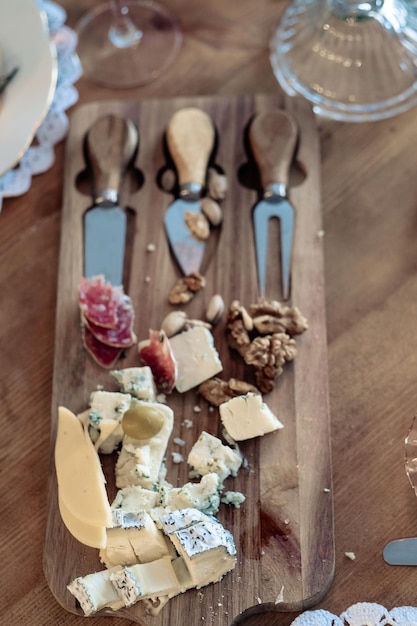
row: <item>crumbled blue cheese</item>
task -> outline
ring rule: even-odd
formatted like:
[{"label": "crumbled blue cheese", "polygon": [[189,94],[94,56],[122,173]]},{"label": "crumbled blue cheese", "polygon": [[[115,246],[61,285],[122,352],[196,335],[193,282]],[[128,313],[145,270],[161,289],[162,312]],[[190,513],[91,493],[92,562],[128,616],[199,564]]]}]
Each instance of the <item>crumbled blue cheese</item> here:
[{"label": "crumbled blue cheese", "polygon": [[160,506],[170,511],[187,508],[191,507],[209,514],[213,514],[217,513],[220,503],[219,489],[221,488],[219,477],[216,473],[210,473],[201,477],[201,481],[198,483],[189,482],[179,488],[175,488],[170,486],[164,486],[160,488]]},{"label": "crumbled blue cheese", "polygon": [[236,476],[239,469],[242,463],[242,457],[230,447],[223,444],[220,439],[204,431],[203,431],[193,446],[188,456],[188,463],[202,476],[209,473],[216,473],[219,477],[221,484],[229,475]]},{"label": "crumbled blue cheese", "polygon": [[123,415],[130,407],[132,398],[129,394],[99,390],[94,392],[90,396],[90,406],[88,414],[89,430],[91,438],[95,444],[96,449],[103,453],[112,453],[120,444],[123,437],[123,431],[121,426],[121,422]]},{"label": "crumbled blue cheese", "polygon": [[164,423],[158,434],[148,440],[140,441],[134,439],[126,435],[123,437],[122,448],[116,463],[115,473],[116,475],[116,487],[123,488],[130,485],[139,485],[151,490],[154,485],[158,483],[165,453],[170,435],[173,427],[173,410],[167,406],[160,403],[152,403],[146,402],[154,411],[159,413],[163,419]]},{"label": "crumbled blue cheese", "polygon": [[221,502],[225,504],[230,504],[234,506],[239,509],[241,505],[245,500],[246,499],[243,493],[234,491],[225,491],[221,498]]},{"label": "crumbled blue cheese", "polygon": [[237,441],[249,439],[269,433],[277,430],[283,428],[283,424],[278,419],[263,400],[261,395],[250,392],[245,395],[235,397],[221,404],[219,408],[220,416],[223,425],[231,437]]},{"label": "crumbled blue cheese", "polygon": [[124,607],[124,602],[120,597],[111,581],[111,577],[118,572],[121,568],[117,566],[116,567],[86,575],[85,577],[79,577],[72,581],[67,587],[72,594],[78,601],[87,617],[106,607],[116,610]]},{"label": "crumbled blue cheese", "polygon": [[134,367],[111,371],[110,373],[118,382],[122,391],[131,395],[140,400],[155,402],[156,398],[156,388],[150,366],[145,366],[143,367]]},{"label": "crumbled blue cheese", "polygon": [[197,326],[180,333],[169,339],[170,345],[178,368],[175,386],[179,392],[184,392],[196,386],[221,372],[223,368],[217,351],[214,345],[213,336],[207,328],[201,326]]}]

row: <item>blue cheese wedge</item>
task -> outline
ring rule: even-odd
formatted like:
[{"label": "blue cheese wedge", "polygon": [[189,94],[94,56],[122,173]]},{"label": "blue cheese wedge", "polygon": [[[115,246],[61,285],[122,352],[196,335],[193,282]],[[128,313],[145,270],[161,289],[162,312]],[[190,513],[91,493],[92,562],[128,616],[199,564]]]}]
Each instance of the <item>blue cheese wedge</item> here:
[{"label": "blue cheese wedge", "polygon": [[[194,587],[199,588],[222,579],[224,575],[235,567],[236,561],[236,549],[232,534],[222,526],[216,518],[197,512],[197,514],[191,509],[172,512],[160,518],[160,524],[171,540],[190,574]],[[200,521],[192,522],[200,516]]]},{"label": "blue cheese wedge", "polygon": [[89,616],[106,607],[117,610],[123,607],[124,603],[111,581],[111,577],[121,568],[116,567],[110,569],[97,572],[82,577],[78,577],[70,583],[67,587],[74,597],[78,600],[85,615]]},{"label": "blue cheese wedge", "polygon": [[121,422],[123,415],[130,407],[132,398],[129,394],[99,390],[94,392],[90,396],[90,406],[88,415],[88,419],[90,428],[90,436],[95,443],[96,449],[103,453],[111,453],[119,446],[123,438],[123,431],[121,426]]},{"label": "blue cheese wedge", "polygon": [[231,437],[237,441],[245,440],[264,435],[283,428],[283,425],[263,400],[261,395],[250,392],[245,395],[238,396],[223,403],[219,406],[220,417],[224,427]]},{"label": "blue cheese wedge", "polygon": [[214,345],[213,337],[209,330],[204,327],[197,326],[168,339],[178,367],[175,387],[180,392],[185,392],[220,373],[223,368],[217,351]]},{"label": "blue cheese wedge", "polygon": [[114,370],[109,373],[116,379],[120,386],[122,392],[127,393],[136,398],[142,400],[153,402],[156,400],[156,388],[151,369],[150,367],[146,366],[142,367],[135,367],[118,370]]},{"label": "blue cheese wedge", "polygon": [[230,475],[236,476],[239,469],[242,463],[242,459],[240,455],[230,447],[223,444],[220,439],[204,431],[203,431],[193,446],[188,456],[188,464],[193,467],[196,472],[203,476],[210,473],[216,473],[221,483]]},{"label": "blue cheese wedge", "polygon": [[116,485],[119,489],[131,485],[139,485],[148,489],[154,488],[159,482],[161,469],[169,438],[171,434],[173,426],[173,410],[166,405],[156,402],[154,403],[142,401],[136,401],[146,407],[150,407],[154,413],[158,413],[163,418],[163,425],[158,434],[149,439],[141,441],[136,440],[124,434],[124,436],[120,453],[116,463],[115,474],[116,472]]},{"label": "blue cheese wedge", "polygon": [[113,527],[107,530],[107,543],[105,549],[100,551],[100,559],[108,568],[117,565],[132,565],[138,563],[146,563],[170,555],[169,546],[163,533],[157,527],[155,523],[147,512],[143,511],[135,513],[129,513],[117,508],[113,513]]},{"label": "blue cheese wedge", "polygon": [[172,565],[171,557],[166,556],[151,562],[125,567],[115,571],[111,575],[111,581],[120,598],[126,607],[133,605],[139,600],[149,599],[156,600],[159,598],[172,597],[180,592],[180,585]]},{"label": "blue cheese wedge", "polygon": [[208,473],[202,477],[199,483],[188,482],[178,489],[170,486],[162,486],[159,491],[160,495],[160,506],[169,511],[192,507],[208,514],[213,514],[217,513],[220,503],[219,491],[221,488],[219,477],[216,473]]}]

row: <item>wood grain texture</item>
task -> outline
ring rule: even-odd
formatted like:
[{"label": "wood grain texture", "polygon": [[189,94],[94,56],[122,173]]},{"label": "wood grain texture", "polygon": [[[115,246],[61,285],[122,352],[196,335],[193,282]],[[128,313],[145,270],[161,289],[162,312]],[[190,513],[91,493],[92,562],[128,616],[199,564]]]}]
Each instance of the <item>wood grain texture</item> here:
[{"label": "wood grain texture", "polygon": [[[77,287],[82,274],[82,215],[92,200],[77,189],[76,182],[84,168],[83,139],[90,126],[108,112],[129,117],[139,128],[140,145],[135,164],[145,182],[138,191],[124,190],[123,203],[135,213],[130,264],[126,286],[137,312],[135,331],[139,339],[147,338],[149,327],[158,327],[166,313],[173,309],[166,296],[180,274],[171,256],[162,224],[164,213],[173,198],[158,187],[158,172],[165,166],[164,133],[172,113],[187,106],[197,106],[211,115],[217,132],[217,144],[211,161],[225,171],[229,184],[220,235],[209,245],[203,268],[207,287],[186,308],[189,317],[202,318],[211,294],[222,293],[227,305],[237,298],[247,305],[258,300],[251,213],[261,187],[250,183],[259,178],[247,148],[247,127],[254,113],[288,107],[293,112],[302,132],[297,158],[304,169],[304,180],[290,191],[297,211],[293,277],[293,301],[309,319],[309,330],[297,340],[298,354],[278,381],[275,390],[264,398],[285,424],[284,430],[240,445],[248,465],[225,487],[243,492],[248,498],[240,510],[223,507],[218,518],[233,532],[238,549],[237,568],[220,583],[173,598],[157,617],[145,618],[141,604],[119,613],[141,624],[182,624],[192,610],[198,623],[206,614],[208,607],[222,606],[210,615],[212,625],[225,626],[233,618],[261,602],[264,609],[299,610],[319,602],[331,584],[334,566],[333,516],[322,245],[319,156],[314,116],[307,104],[277,96],[248,95],[237,97],[205,97],[126,102],[118,101],[95,103],[79,108],[72,116],[67,151],[57,303],[56,339],[52,410],[52,448],[55,435],[57,405],[65,405],[76,413],[86,408],[90,392],[99,384],[112,389],[111,377],[86,355],[80,339]],[[65,586],[73,578],[101,568],[96,551],[83,547],[70,536],[59,518],[53,463],[50,469],[48,519],[44,561],[45,575],[55,597],[69,611],[81,613]],[[186,440],[185,456],[202,429],[217,435],[221,433],[217,413],[211,412],[194,391],[181,395],[175,393],[167,399],[176,417],[173,435]],[[224,377],[248,378],[243,365],[228,347],[223,320],[212,332],[224,366]],[[271,251],[267,296],[279,299],[279,262]],[[176,465],[170,462],[171,445],[167,453],[168,479],[176,485],[188,481],[186,464]],[[139,361],[134,349],[119,366],[137,365]],[[111,461],[105,460],[111,497],[114,492]],[[184,427],[185,418],[193,421],[192,430]],[[157,245],[154,253],[147,252],[148,243]],[[194,406],[200,405],[201,413],[195,414]],[[280,247],[271,242],[271,250]]]}]

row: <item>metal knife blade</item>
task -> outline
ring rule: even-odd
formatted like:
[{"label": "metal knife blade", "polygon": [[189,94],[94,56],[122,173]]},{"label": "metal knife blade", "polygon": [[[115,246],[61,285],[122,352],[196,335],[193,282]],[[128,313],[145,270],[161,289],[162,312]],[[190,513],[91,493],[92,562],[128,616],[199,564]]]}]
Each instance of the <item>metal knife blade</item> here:
[{"label": "metal knife blade", "polygon": [[391,565],[396,565],[417,566],[417,538],[403,538],[405,539],[394,540],[388,543],[383,550],[383,557],[386,562]]},{"label": "metal knife blade", "polygon": [[255,207],[253,213],[259,294],[262,298],[265,294],[268,259],[268,232],[269,220],[273,217],[280,219],[280,247],[282,296],[283,300],[289,300],[290,294],[291,262],[294,232],[295,212],[293,207],[288,198],[288,188],[290,167],[293,159],[298,136],[298,126],[295,120],[286,112],[277,110],[258,114],[254,117],[249,129],[249,140],[260,174],[263,193],[263,198]]},{"label": "metal knife blade", "polygon": [[200,199],[205,182],[208,163],[214,145],[215,133],[213,123],[209,115],[200,109],[193,107],[178,110],[172,117],[167,127],[166,137],[168,148],[177,170],[179,189],[179,197],[170,206],[165,215],[164,222],[169,244],[179,266],[184,275],[199,271],[204,254],[205,243],[194,235],[186,224],[186,212],[201,212]]},{"label": "metal knife blade", "polygon": [[84,213],[84,274],[87,278],[97,275],[103,274],[108,282],[114,285],[121,285],[123,280],[126,233],[126,213],[119,205],[119,195],[121,184],[137,150],[139,139],[136,127],[131,120],[110,114],[98,119],[87,133],[86,142],[87,158],[92,171],[93,189],[93,206]]}]

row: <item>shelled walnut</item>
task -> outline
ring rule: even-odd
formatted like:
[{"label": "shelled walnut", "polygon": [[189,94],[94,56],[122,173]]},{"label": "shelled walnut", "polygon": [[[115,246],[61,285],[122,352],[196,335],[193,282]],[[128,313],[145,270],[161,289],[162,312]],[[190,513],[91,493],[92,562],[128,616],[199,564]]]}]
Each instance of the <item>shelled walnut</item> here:
[{"label": "shelled walnut", "polygon": [[300,334],[308,328],[307,320],[301,313],[297,307],[291,307],[275,301],[263,301],[250,305],[248,309],[238,301],[234,301],[230,306],[226,323],[226,328],[230,347],[238,352],[246,363],[254,369],[256,385],[262,393],[268,393],[273,390],[276,377],[282,374],[284,365],[295,358],[297,350],[294,335]]},{"label": "shelled walnut", "polygon": [[203,396],[206,401],[215,406],[218,406],[234,397],[251,392],[256,393],[260,393],[260,391],[253,385],[245,381],[241,381],[234,378],[229,379],[229,381],[225,381],[216,377],[206,381],[200,385],[198,391]]},{"label": "shelled walnut", "polygon": [[185,304],[192,300],[197,292],[201,290],[205,287],[205,277],[198,272],[194,272],[179,279],[171,289],[168,295],[168,299],[171,304]]}]

